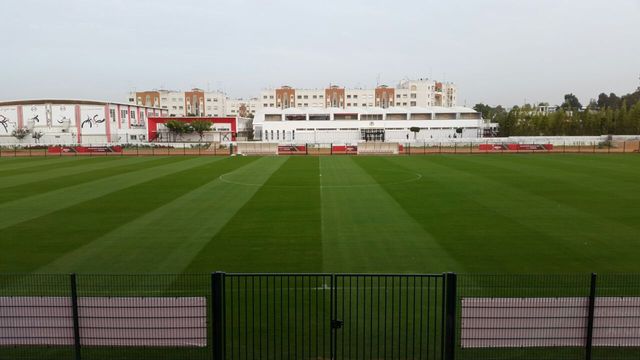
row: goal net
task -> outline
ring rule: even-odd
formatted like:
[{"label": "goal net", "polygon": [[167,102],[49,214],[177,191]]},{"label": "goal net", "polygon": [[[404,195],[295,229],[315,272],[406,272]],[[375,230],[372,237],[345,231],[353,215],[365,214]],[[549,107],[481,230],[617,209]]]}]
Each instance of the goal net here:
[{"label": "goal net", "polygon": [[394,142],[364,142],[358,144],[357,150],[358,154],[373,154],[371,155],[380,154],[399,154],[399,144]]},{"label": "goal net", "polygon": [[278,155],[278,143],[249,142],[237,142],[237,155]]}]

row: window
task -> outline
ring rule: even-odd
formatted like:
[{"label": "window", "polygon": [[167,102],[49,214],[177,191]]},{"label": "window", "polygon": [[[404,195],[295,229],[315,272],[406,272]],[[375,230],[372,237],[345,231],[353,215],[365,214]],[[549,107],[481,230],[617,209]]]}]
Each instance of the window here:
[{"label": "window", "polygon": [[308,95],[304,95],[303,97],[304,99],[308,99]]},{"label": "window", "polygon": [[179,99],[177,100],[182,102],[183,100],[183,98],[177,98]]},{"label": "window", "polygon": [[313,99],[317,99],[317,95],[313,95],[312,97]]},{"label": "window", "polygon": [[130,135],[130,140],[137,140],[137,135]]},{"label": "window", "polygon": [[322,99],[323,97],[323,95],[319,95],[319,99]]},{"label": "window", "polygon": [[303,96],[299,95],[298,94],[297,99],[302,99],[302,97]]},{"label": "window", "polygon": [[270,95],[269,98],[272,99],[275,97],[272,95]]},{"label": "window", "polygon": [[125,119],[127,116],[127,110],[121,110],[120,117],[121,115],[121,119]]},{"label": "window", "polygon": [[172,106],[173,111],[174,110],[177,110],[177,106]]},{"label": "window", "polygon": [[348,103],[345,105],[350,107],[351,105],[351,103]]},{"label": "window", "polygon": [[399,99],[401,96],[400,94],[397,94],[396,97],[397,98]]},{"label": "window", "polygon": [[268,104],[264,103],[266,104],[263,104],[263,107],[266,107],[264,108],[268,107]]},{"label": "window", "polygon": [[351,95],[347,95],[347,98],[350,99],[351,99]]},{"label": "window", "polygon": [[416,99],[417,95],[414,93],[412,93],[411,96],[412,99]]},{"label": "window", "polygon": [[411,101],[410,104],[410,106],[416,106],[416,101]]},{"label": "window", "polygon": [[116,110],[114,109],[110,109],[110,117],[112,121],[116,121]]},{"label": "window", "polygon": [[129,98],[129,102],[133,102],[136,100],[133,98]]},{"label": "window", "polygon": [[273,141],[274,135],[273,134],[273,130],[271,130],[270,133],[270,137]]},{"label": "window", "polygon": [[132,111],[130,111],[130,115],[131,119],[135,119],[136,117],[135,118],[135,113],[132,109]]},{"label": "window", "polygon": [[353,99],[357,99],[359,97],[357,95],[353,95]]},{"label": "window", "polygon": [[297,103],[297,106],[300,107],[302,106],[302,103]]},{"label": "window", "polygon": [[181,110],[185,108],[183,106],[179,106],[179,110],[180,108]]},{"label": "window", "polygon": [[206,101],[208,102],[211,102],[211,99],[209,98],[208,97]]}]

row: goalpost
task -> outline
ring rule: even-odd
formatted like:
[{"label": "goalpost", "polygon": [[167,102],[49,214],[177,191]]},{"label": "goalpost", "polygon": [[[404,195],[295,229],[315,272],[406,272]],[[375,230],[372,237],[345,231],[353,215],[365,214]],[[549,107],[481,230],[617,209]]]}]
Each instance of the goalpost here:
[{"label": "goalpost", "polygon": [[237,142],[236,146],[236,150],[238,155],[278,155],[278,143],[250,142]]},{"label": "goalpost", "polygon": [[399,153],[399,143],[393,142],[362,142],[358,144],[357,150],[358,154],[367,155],[386,155],[393,154],[395,155]]}]

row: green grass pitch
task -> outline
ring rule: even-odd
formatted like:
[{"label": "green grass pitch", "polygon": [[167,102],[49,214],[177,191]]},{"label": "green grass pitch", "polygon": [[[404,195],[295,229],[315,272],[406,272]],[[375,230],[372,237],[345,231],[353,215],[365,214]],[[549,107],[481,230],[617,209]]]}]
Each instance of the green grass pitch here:
[{"label": "green grass pitch", "polygon": [[0,272],[71,273],[200,273],[222,270],[229,272],[356,272],[425,273],[450,271],[465,272],[640,272],[640,155],[544,155],[536,154],[378,157],[240,157],[10,158],[0,159]]}]

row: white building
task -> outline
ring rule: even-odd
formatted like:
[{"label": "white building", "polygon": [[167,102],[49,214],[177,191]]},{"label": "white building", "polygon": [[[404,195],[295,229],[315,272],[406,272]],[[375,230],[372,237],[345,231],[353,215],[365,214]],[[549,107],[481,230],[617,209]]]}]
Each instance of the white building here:
[{"label": "white building", "polygon": [[[5,101],[0,102],[0,145],[24,145],[45,144],[49,145],[64,144],[119,144],[147,142],[147,119],[151,116],[168,116],[167,110],[154,107],[89,100],[49,99],[41,100],[27,100]],[[18,139],[12,135],[16,129],[26,129],[30,132],[24,139]],[[41,138],[33,137],[37,133]]]},{"label": "white building", "polygon": [[189,91],[157,90],[137,92],[130,93],[129,99],[129,103],[138,105],[158,107],[167,110],[170,116],[202,116],[217,117],[232,116],[249,117],[255,114],[255,110],[258,106],[258,99],[230,99],[225,93],[218,91],[206,91],[195,88]]},{"label": "white building", "polygon": [[[256,114],[253,121],[255,138],[267,142],[274,142],[296,144],[315,143],[356,144],[361,141],[399,141],[403,142],[420,141],[443,141],[462,138],[477,138],[482,136],[483,122],[480,113],[465,107],[357,107],[346,108],[325,107],[293,108],[282,109],[276,108],[260,109]],[[419,132],[412,132],[410,128],[419,128]]]},{"label": "white building", "polygon": [[294,107],[301,108],[314,107],[326,108],[333,107],[340,108],[377,107],[385,108],[392,107],[428,107],[432,106],[447,107],[456,107],[457,95],[457,90],[455,85],[451,83],[445,83],[427,79],[418,79],[416,80],[404,80],[395,87],[389,87],[384,85],[369,89],[353,89],[331,86],[325,89],[299,89],[288,86],[284,86],[274,89],[268,89],[261,92],[259,100],[259,107],[263,109],[268,108],[277,108],[284,109]]}]

